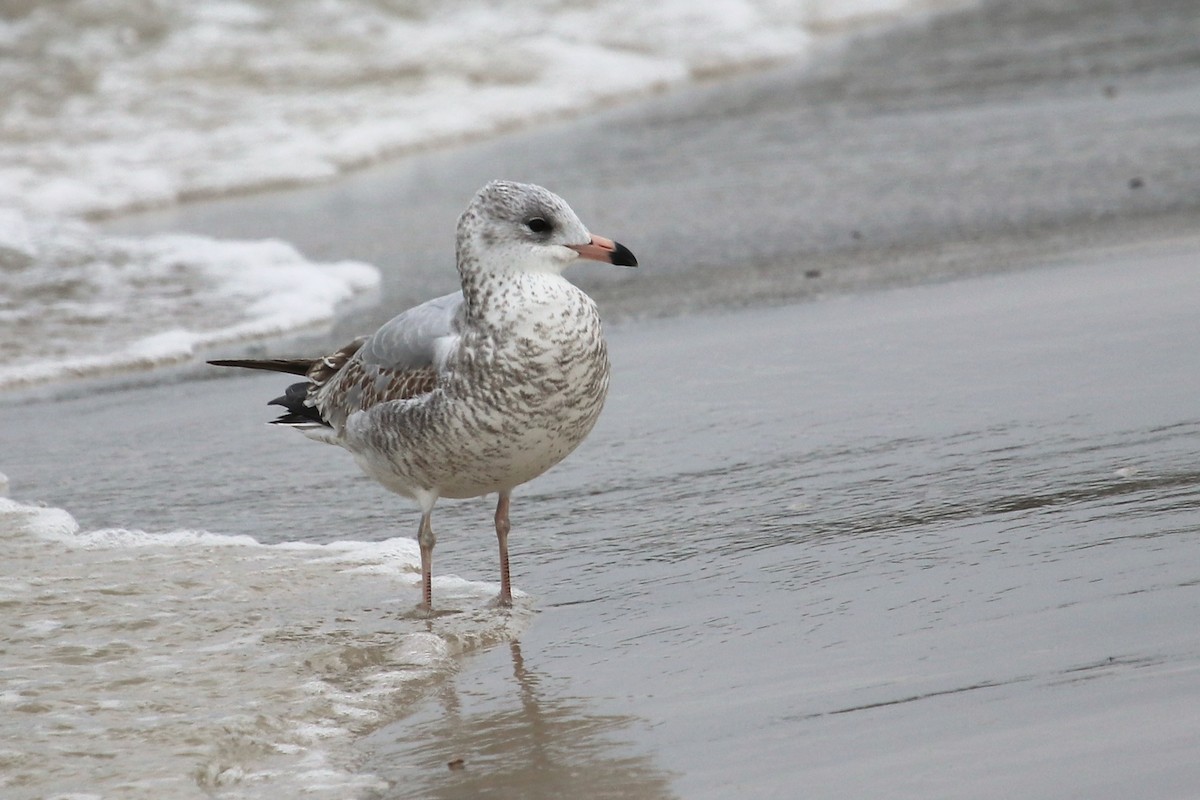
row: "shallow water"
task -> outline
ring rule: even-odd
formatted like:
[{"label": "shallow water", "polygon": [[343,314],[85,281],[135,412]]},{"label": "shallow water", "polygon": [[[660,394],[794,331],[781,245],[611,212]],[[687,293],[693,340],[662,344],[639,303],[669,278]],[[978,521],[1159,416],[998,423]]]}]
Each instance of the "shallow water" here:
[{"label": "shallow water", "polygon": [[407,539],[368,543],[262,545],[249,538],[185,531],[158,533],[122,530],[81,531],[65,511],[22,506],[0,498],[0,536],[4,541],[0,670],[0,708],[4,708],[4,744],[0,749],[0,785],[6,798],[65,796],[144,798],[303,796],[340,798],[382,783],[369,773],[359,773],[347,742],[378,725],[456,668],[456,654],[513,637],[525,623],[526,612],[498,615],[483,602],[496,587],[442,579],[437,586],[442,602],[462,613],[428,620],[414,618],[407,603],[397,607],[397,587],[417,584],[415,543]]},{"label": "shallow water", "polygon": [[[347,300],[375,287],[379,276],[366,265],[310,263],[290,246],[293,240],[265,241],[261,225],[239,242],[175,235],[170,227],[142,236],[106,237],[81,219],[286,186],[319,185],[353,169],[415,150],[438,148],[696,82],[702,77],[802,61],[815,42],[836,42],[850,30],[921,17],[952,3],[864,0],[834,4],[724,0],[697,13],[687,2],[642,3],[625,0],[548,1],[502,9],[474,0],[449,3],[300,0],[287,4],[249,0],[201,4],[172,1],[114,0],[52,7],[20,2],[0,9],[0,218],[0,388],[133,372],[183,361],[207,346],[240,344],[326,326]],[[442,219],[447,237],[473,186]],[[329,230],[308,218],[302,232]]]},{"label": "shallow water", "polygon": [[[77,385],[58,400],[0,395],[0,466],[16,504],[0,509],[6,558],[0,566],[0,795],[22,799],[51,795],[272,797],[308,791],[334,796],[768,796],[1183,797],[1200,781],[1196,765],[1197,353],[1195,241],[1047,268],[1055,243],[1084,248],[1195,227],[1195,14],[1188,0],[1158,0],[1153,12],[1082,0],[1070,3],[997,2],[870,41],[808,74],[795,69],[657,98],[640,106],[395,165],[330,187],[202,204],[108,226],[131,235],[186,229],[213,236],[280,237],[323,262],[356,257],[385,267],[382,308],[341,319],[338,334],[354,335],[408,302],[449,289],[452,219],[481,181],[504,173],[550,184],[594,226],[632,246],[647,267],[612,278],[574,274],[625,322],[611,330],[616,376],[609,410],[581,452],[514,498],[513,560],[522,614],[506,618],[486,608],[496,589],[490,501],[439,505],[436,592],[457,614],[427,622],[409,617],[415,591],[414,511],[358,474],[348,456],[262,424],[281,378],[148,372],[140,389]],[[679,314],[1031,264],[1041,272],[659,322],[633,321],[638,313]],[[0,242],[0,267],[18,275],[31,252],[28,220],[11,215]]]},{"label": "shallow water", "polygon": [[[503,647],[471,660],[449,689],[367,740],[368,769],[406,781],[392,796],[468,797],[484,783],[493,797],[550,796],[574,774],[616,796],[895,797],[1179,797],[1200,780],[1195,719],[1200,643],[1193,624],[1200,607],[1200,492],[1196,306],[1200,291],[1193,250],[1183,257],[1134,259],[644,327],[614,335],[618,393],[594,444],[518,506],[525,517],[515,553],[521,585],[537,593],[542,613],[521,637],[521,675]],[[594,767],[625,760],[636,766],[622,786],[601,779]],[[530,765],[543,763],[558,785],[537,780]],[[444,764],[458,757],[468,768],[451,773]],[[552,747],[534,733],[552,729]]]},{"label": "shallow water", "polygon": [[375,298],[380,281],[378,270],[359,262],[313,263],[282,241],[223,241],[201,236],[162,234],[141,238],[107,236],[82,223],[30,219],[0,210],[0,390],[150,369],[185,362],[204,349],[219,346],[245,346],[246,342],[330,325],[336,310],[342,312]]},{"label": "shallow water", "polygon": [[431,4],[412,0],[302,0],[283,6],[262,0],[236,0],[200,5],[173,0],[147,5],[136,0],[50,9],[37,4],[16,4],[0,12],[1,77],[7,90],[0,100],[0,205],[67,216],[113,212],[272,186],[311,184],[390,155],[499,131],[695,79],[804,55],[821,36],[863,24],[916,17],[935,3],[900,0],[778,3],[755,0],[723,0],[698,12],[687,2],[662,2],[652,8],[627,0],[549,1],[503,9],[475,0]]},{"label": "shallow water", "polygon": [[[403,612],[418,600],[407,542],[352,546],[375,570],[348,569],[337,554],[294,545],[413,535],[417,513],[358,474],[346,455],[261,424],[280,379],[268,375],[188,383],[5,408],[0,451],[13,498],[67,507],[83,532],[35,536],[8,528],[10,624],[7,677],[28,669],[29,652],[44,653],[30,712],[4,717],[24,741],[56,743],[50,758],[4,754],[22,768],[21,798],[51,789],[120,793],[143,773],[240,797],[268,796],[293,765],[329,776],[330,790],[384,797],[557,797],[567,790],[626,797],[795,796],[1005,796],[1176,797],[1198,781],[1196,699],[1200,500],[1198,385],[1200,275],[1194,241],[1072,266],[776,308],[620,326],[609,334],[616,370],[609,408],[579,453],[514,497],[513,576],[534,615],[522,632],[484,607],[495,586],[457,583],[447,576],[493,581],[496,562],[487,500],[439,505],[436,574],[463,588],[459,632],[421,641],[434,674],[406,684],[405,637],[429,635]],[[161,679],[142,660],[163,654],[188,668],[166,683],[170,714],[199,723],[194,740],[165,724],[120,716],[154,702]],[[369,651],[379,657],[354,661],[341,722],[311,690],[325,679],[304,665]],[[101,692],[73,693],[81,662],[49,656],[73,647],[109,672]],[[240,737],[248,725],[259,738],[223,761],[230,729]],[[122,736],[141,743],[133,776],[120,758]],[[234,664],[252,676],[243,686],[221,680]],[[325,739],[306,731],[323,723],[339,730]],[[477,652],[459,667],[448,652]],[[176,685],[209,686],[194,697]],[[516,634],[520,646],[488,644]]]}]

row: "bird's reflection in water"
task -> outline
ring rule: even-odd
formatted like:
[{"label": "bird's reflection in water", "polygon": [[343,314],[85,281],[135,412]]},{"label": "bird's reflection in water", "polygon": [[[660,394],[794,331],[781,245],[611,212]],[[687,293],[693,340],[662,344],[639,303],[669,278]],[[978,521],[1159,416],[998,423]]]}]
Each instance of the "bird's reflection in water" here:
[{"label": "bird's reflection in water", "polygon": [[[489,686],[464,686],[464,678],[452,680],[436,698],[407,718],[373,734],[368,743],[374,752],[366,768],[390,782],[392,788],[377,795],[382,800],[414,797],[443,798],[560,798],[573,796],[592,798],[673,798],[669,773],[654,766],[650,754],[640,753],[629,741],[631,728],[640,724],[638,717],[589,713],[587,698],[556,695],[543,686],[551,681],[526,665],[518,642],[506,645],[511,656],[512,680]],[[497,660],[501,650],[483,656]]]}]

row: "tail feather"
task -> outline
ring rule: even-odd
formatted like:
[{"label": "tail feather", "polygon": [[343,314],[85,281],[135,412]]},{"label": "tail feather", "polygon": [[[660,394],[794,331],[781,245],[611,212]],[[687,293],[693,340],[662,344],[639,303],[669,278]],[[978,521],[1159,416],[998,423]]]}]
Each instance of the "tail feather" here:
[{"label": "tail feather", "polygon": [[306,375],[318,359],[305,358],[289,359],[274,358],[276,359],[231,359],[211,360],[206,363],[214,366],[233,367],[280,372],[289,374]]},{"label": "tail feather", "polygon": [[306,381],[293,384],[286,389],[285,394],[270,401],[267,405],[276,405],[284,408],[287,412],[271,422],[273,424],[296,425],[328,424],[321,415],[318,409],[306,402],[313,384]]},{"label": "tail feather", "polygon": [[269,401],[268,405],[281,406],[286,412],[270,423],[296,427],[310,437],[323,441],[332,442],[328,435],[330,426],[313,403],[316,392],[345,366],[366,341],[366,337],[360,337],[331,355],[316,359],[293,358],[245,359],[224,359],[207,361],[210,365],[270,371],[304,376],[307,380],[290,385],[281,396]]}]

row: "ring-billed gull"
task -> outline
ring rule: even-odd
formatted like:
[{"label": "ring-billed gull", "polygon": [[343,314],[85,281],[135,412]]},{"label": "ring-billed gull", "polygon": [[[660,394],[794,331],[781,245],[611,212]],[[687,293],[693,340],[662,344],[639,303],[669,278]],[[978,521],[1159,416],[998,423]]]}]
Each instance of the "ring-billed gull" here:
[{"label": "ring-billed gull", "polygon": [[458,220],[456,254],[462,289],[402,312],[375,332],[325,357],[312,359],[220,360],[208,363],[300,374],[307,378],[271,402],[287,410],[276,422],[298,428],[312,439],[340,446],[351,452],[364,472],[390,490],[417,501],[422,511],[418,534],[422,565],[422,607],[432,609],[431,564],[435,539],[430,517],[438,497],[465,498],[498,493],[494,522],[499,548],[501,588],[496,602],[503,607],[512,603],[507,545],[511,491],[560,462],[581,443],[596,423],[607,394],[610,366],[596,305],[585,293],[562,277],[562,271],[580,258],[633,267],[637,259],[624,246],[589,232],[565,201],[543,187],[495,180],[480,190]]}]

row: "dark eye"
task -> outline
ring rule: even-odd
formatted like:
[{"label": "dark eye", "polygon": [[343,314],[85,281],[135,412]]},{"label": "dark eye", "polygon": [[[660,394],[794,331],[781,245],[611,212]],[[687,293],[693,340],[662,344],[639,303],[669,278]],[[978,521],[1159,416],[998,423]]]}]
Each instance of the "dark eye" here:
[{"label": "dark eye", "polygon": [[530,218],[526,223],[527,227],[534,233],[545,233],[550,231],[552,227],[550,223],[546,219],[539,217]]}]

